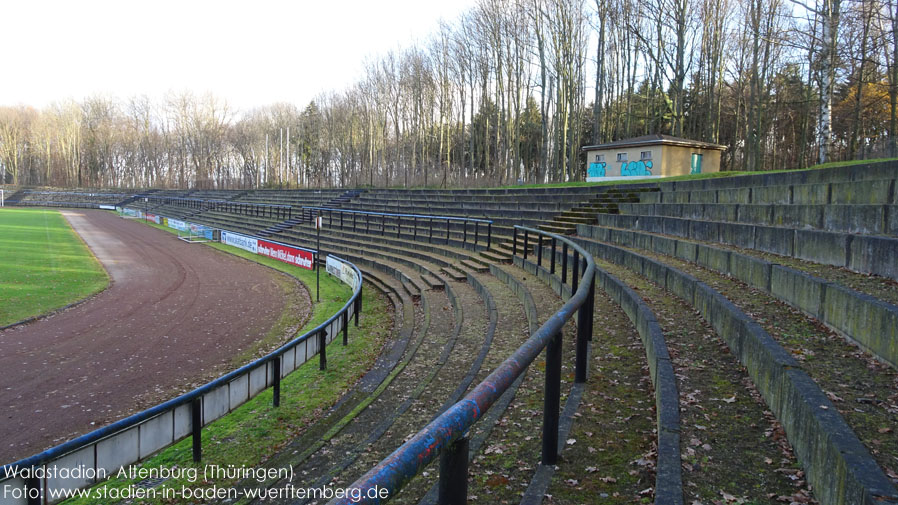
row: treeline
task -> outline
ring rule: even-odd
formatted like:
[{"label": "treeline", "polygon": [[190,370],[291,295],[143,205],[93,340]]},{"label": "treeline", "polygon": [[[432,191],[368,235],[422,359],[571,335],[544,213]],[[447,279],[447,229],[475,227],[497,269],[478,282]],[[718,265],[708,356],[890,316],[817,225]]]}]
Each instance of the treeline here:
[{"label": "treeline", "polygon": [[326,92],[307,105],[277,104],[238,114],[213,95],[172,94],[160,103],[139,96],[125,101],[99,96],[37,110],[28,106],[0,107],[0,166],[7,184],[56,186],[218,188],[350,186],[476,185],[577,180],[584,174],[581,146],[652,133],[664,133],[727,145],[724,168],[749,170],[795,168],[823,161],[896,154],[898,94],[898,5],[892,0],[819,0],[807,6],[792,0],[484,0],[452,22],[446,22],[423,43],[383,55],[366,63],[362,79],[347,89]]}]

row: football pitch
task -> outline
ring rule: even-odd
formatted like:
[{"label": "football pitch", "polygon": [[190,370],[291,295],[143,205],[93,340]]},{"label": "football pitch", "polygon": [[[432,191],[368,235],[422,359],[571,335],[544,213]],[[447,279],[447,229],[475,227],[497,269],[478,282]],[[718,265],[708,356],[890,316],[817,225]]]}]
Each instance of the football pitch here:
[{"label": "football pitch", "polygon": [[65,306],[103,290],[109,283],[108,275],[81,239],[58,211],[45,209],[0,208],[0,328]]}]

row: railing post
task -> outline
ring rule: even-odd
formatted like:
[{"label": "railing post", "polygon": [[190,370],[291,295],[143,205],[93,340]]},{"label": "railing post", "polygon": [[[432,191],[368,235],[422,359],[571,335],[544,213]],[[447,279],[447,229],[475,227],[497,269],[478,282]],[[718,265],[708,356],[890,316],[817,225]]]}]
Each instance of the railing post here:
[{"label": "railing post", "polygon": [[594,273],[592,277],[591,285],[589,295],[589,303],[588,301],[589,308],[587,320],[588,322],[587,340],[592,341],[594,328],[595,300],[596,283],[596,279],[597,275]]},{"label": "railing post", "polygon": [[562,334],[559,330],[550,340],[546,348],[546,363],[544,393],[543,429],[542,440],[542,456],[541,461],[543,465],[553,465],[557,464],[560,397],[560,385],[562,350]]},{"label": "railing post", "polygon": [[[40,483],[40,478],[32,476],[24,480],[27,497],[27,505],[41,505],[42,501],[41,496],[43,495]],[[33,466],[31,470],[34,470]]]},{"label": "railing post", "polygon": [[348,310],[343,312],[342,330],[343,328],[343,343],[342,341],[343,346],[348,346]]},{"label": "railing post", "polygon": [[488,244],[487,248],[490,248],[491,246],[491,222],[488,223]]},{"label": "railing post", "polygon": [[413,220],[413,240],[417,240],[417,217],[414,217]]},{"label": "railing post", "polygon": [[429,218],[429,240],[432,244],[433,239],[433,217]]},{"label": "railing post", "polygon": [[340,228],[342,229],[344,226],[344,213],[342,212],[340,212]]},{"label": "railing post", "polygon": [[[463,221],[463,244],[466,244],[467,240],[467,220]],[[476,226],[476,221],[475,223],[475,228]]]},{"label": "railing post", "polygon": [[579,255],[575,249],[573,255],[573,259],[571,285],[571,296],[573,296],[577,289],[579,284],[579,269],[580,259]]},{"label": "railing post", "polygon": [[587,370],[587,345],[589,338],[589,333],[591,332],[590,323],[592,319],[592,307],[591,296],[587,295],[586,299],[582,305],[578,308],[577,323],[576,352],[575,363],[575,383],[582,383],[586,382]]},{"label": "railing post", "polygon": [[543,240],[541,234],[538,238],[537,252],[538,266],[541,267],[542,265],[542,242]]},{"label": "railing post", "polygon": [[396,216],[397,220],[397,238],[399,238],[401,233],[401,216],[398,215]]},{"label": "railing post", "polygon": [[476,222],[475,220],[475,245],[477,245],[479,241],[479,222]]},{"label": "railing post", "polygon": [[469,439],[464,436],[443,448],[440,454],[439,497],[437,502],[443,505],[463,505],[467,504]]},{"label": "railing post", "polygon": [[566,282],[567,276],[567,258],[568,246],[566,242],[562,242],[562,273],[561,278],[562,286]]},{"label": "railing post", "polygon": [[366,234],[369,234],[370,232],[370,215],[366,214],[365,213],[366,229]]},{"label": "railing post", "polygon": [[516,256],[517,254],[517,244],[518,228],[515,227],[513,230],[513,241],[512,256]]},{"label": "railing post", "polygon": [[192,445],[192,451],[193,461],[197,463],[201,461],[202,453],[201,439],[202,421],[202,401],[199,397],[193,399],[191,407]]},{"label": "railing post", "polygon": [[319,369],[323,371],[327,369],[326,342],[327,344],[327,329],[325,328],[320,331],[318,335],[319,339]]},{"label": "railing post", "polygon": [[280,356],[276,356],[272,361],[273,369],[273,407],[279,407],[280,403],[280,394],[281,372],[281,363]]},{"label": "railing post", "polygon": [[556,258],[556,238],[552,237],[551,242],[550,274],[555,274]]},{"label": "railing post", "polygon": [[529,243],[529,231],[525,229],[524,232],[523,253],[523,259],[527,259],[528,255]]},{"label": "railing post", "polygon": [[448,245],[450,240],[450,224],[451,220],[447,219],[446,222],[446,237],[445,244]]}]

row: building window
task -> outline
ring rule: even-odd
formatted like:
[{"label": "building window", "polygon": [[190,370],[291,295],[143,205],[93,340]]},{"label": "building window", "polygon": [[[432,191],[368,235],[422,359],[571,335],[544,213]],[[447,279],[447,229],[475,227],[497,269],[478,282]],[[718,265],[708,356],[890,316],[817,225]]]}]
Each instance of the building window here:
[{"label": "building window", "polygon": [[617,156],[617,161],[620,162],[624,162],[628,161],[628,157],[627,153],[618,153]]},{"label": "building window", "polygon": [[595,157],[595,162],[597,163],[601,163],[605,162],[605,155],[603,154],[596,154]]},{"label": "building window", "polygon": [[642,151],[640,154],[640,159],[644,161],[645,160],[651,160],[652,158],[652,151]]}]

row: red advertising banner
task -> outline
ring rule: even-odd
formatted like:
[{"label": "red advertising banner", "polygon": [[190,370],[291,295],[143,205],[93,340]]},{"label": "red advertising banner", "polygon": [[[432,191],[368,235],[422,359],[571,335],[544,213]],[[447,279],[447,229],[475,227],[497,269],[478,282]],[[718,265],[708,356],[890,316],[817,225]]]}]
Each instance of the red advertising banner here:
[{"label": "red advertising banner", "polygon": [[277,260],[311,270],[313,267],[313,253],[291,247],[268,242],[263,240],[258,240],[258,246],[257,250],[258,254],[270,257]]}]

